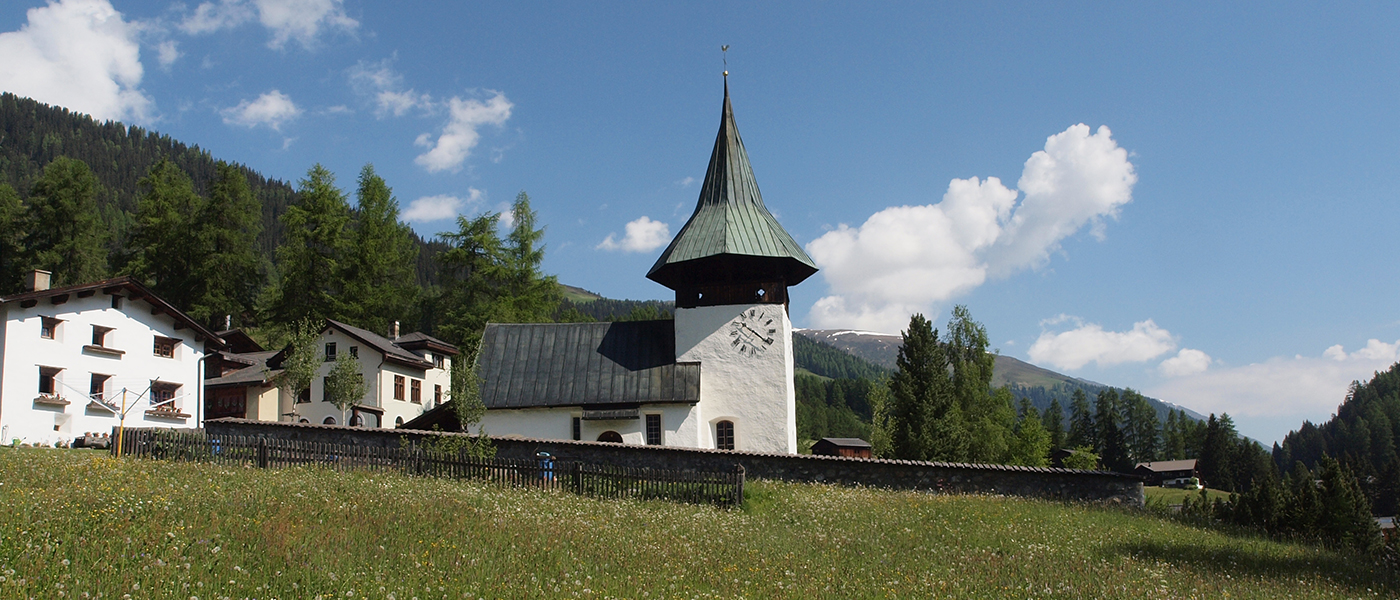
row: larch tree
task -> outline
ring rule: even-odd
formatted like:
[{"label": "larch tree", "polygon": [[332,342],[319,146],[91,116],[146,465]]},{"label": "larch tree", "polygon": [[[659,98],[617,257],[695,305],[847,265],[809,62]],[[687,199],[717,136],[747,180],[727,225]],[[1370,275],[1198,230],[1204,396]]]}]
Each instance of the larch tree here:
[{"label": "larch tree", "polygon": [[1063,409],[1057,398],[1052,398],[1049,406],[1042,416],[1042,424],[1049,437],[1052,450],[1064,448],[1066,441],[1066,434],[1063,421]]},{"label": "larch tree", "polygon": [[1121,395],[1122,411],[1125,422],[1124,430],[1128,439],[1130,457],[1133,462],[1148,462],[1157,460],[1160,452],[1161,427],[1155,410],[1141,393],[1131,389],[1125,389]]},{"label": "larch tree", "polygon": [[60,156],[45,166],[42,175],[32,184],[27,207],[28,215],[26,244],[30,267],[51,271],[54,286],[85,283],[102,279],[107,274],[106,235],[101,225],[96,201],[101,185],[86,164],[75,159]]},{"label": "larch tree", "polygon": [[347,316],[357,325],[378,332],[386,331],[389,322],[406,319],[419,291],[415,273],[418,251],[411,229],[399,220],[399,205],[391,190],[371,165],[365,165],[359,176],[357,194],[358,209],[354,223],[353,241],[345,267],[345,279],[348,299]]},{"label": "larch tree", "polygon": [[1098,436],[1091,407],[1086,394],[1082,388],[1076,388],[1073,393],[1071,403],[1071,423],[1067,438],[1067,446],[1077,448],[1087,446],[1095,449],[1098,444]]},{"label": "larch tree", "polygon": [[556,277],[543,275],[541,268],[546,247],[542,244],[544,233],[543,227],[537,228],[537,215],[531,207],[528,193],[520,191],[511,208],[512,227],[505,244],[504,287],[497,303],[500,317],[507,322],[550,322],[562,299]]},{"label": "larch tree", "polygon": [[202,241],[210,253],[202,266],[201,275],[205,280],[205,294],[194,310],[206,324],[222,328],[224,316],[232,316],[235,326],[248,325],[254,320],[257,295],[264,283],[263,264],[257,249],[257,242],[262,229],[261,206],[251,191],[246,176],[237,168],[221,161],[217,165],[215,178],[210,187],[209,197],[199,218]]},{"label": "larch tree", "polygon": [[135,223],[130,242],[134,248],[133,257],[126,267],[128,273],[146,282],[161,297],[200,321],[208,323],[208,314],[201,314],[196,305],[205,298],[204,287],[210,274],[202,266],[211,252],[200,235],[200,216],[204,209],[204,200],[195,192],[190,177],[170,160],[162,159],[153,165],[139,183],[144,192],[137,200]]},{"label": "larch tree", "polygon": [[14,188],[6,183],[0,183],[0,295],[6,295],[21,289],[23,276],[28,267],[24,254],[24,239],[27,227],[25,207]]},{"label": "larch tree", "polygon": [[318,163],[308,171],[307,177],[299,182],[297,202],[289,206],[281,218],[286,231],[284,243],[277,249],[277,264],[280,277],[271,301],[270,312],[273,319],[284,323],[307,319],[319,322],[325,318],[344,319],[345,289],[343,271],[350,240],[348,227],[351,220],[351,210],[344,194],[335,186],[334,175]]},{"label": "larch tree", "polygon": [[1121,424],[1121,411],[1118,391],[1112,388],[1107,388],[1099,392],[1096,399],[1094,421],[1098,431],[1098,441],[1096,449],[1104,466],[1111,470],[1121,472],[1132,472],[1133,466]]}]

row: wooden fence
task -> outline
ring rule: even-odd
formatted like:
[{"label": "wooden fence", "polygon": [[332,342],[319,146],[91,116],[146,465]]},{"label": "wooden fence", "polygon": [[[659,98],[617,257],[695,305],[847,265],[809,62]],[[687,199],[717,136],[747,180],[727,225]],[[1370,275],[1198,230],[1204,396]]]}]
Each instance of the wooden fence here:
[{"label": "wooden fence", "polygon": [[[729,472],[705,472],[629,467],[551,459],[479,459],[457,453],[412,446],[393,448],[226,435],[212,436],[155,429],[125,430],[121,455],[151,459],[245,465],[269,468],[299,465],[315,465],[342,471],[355,470],[393,471],[429,477],[484,480],[514,486],[563,490],[594,497],[656,499],[694,503],[738,506],[742,503],[745,474],[741,464]],[[112,444],[111,452],[117,456],[117,444]]]}]

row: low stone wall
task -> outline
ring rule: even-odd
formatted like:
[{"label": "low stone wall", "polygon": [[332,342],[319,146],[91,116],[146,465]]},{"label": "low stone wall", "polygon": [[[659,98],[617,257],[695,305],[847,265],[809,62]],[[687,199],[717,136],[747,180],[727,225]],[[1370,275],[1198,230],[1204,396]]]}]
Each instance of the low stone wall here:
[{"label": "low stone wall", "polygon": [[[543,450],[560,459],[638,467],[708,471],[730,471],[736,463],[744,466],[748,478],[957,493],[983,493],[1138,506],[1144,505],[1143,481],[1135,475],[1060,469],[928,462],[803,455],[769,454],[687,448],[610,444],[598,442],[512,438],[492,438],[501,458],[531,458]],[[420,443],[439,436],[460,436],[469,434],[268,422],[229,418],[205,422],[209,435],[226,434],[373,446],[399,447],[407,443]]]}]

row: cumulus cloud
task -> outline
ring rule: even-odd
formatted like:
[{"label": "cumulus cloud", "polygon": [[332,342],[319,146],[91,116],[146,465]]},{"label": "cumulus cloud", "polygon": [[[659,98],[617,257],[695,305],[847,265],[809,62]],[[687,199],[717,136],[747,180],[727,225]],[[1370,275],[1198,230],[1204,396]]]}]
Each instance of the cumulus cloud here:
[{"label": "cumulus cloud", "polygon": [[1199,350],[1183,348],[1173,357],[1163,361],[1158,368],[1161,373],[1169,377],[1176,377],[1205,372],[1213,362],[1212,358],[1204,352]]},{"label": "cumulus cloud", "polygon": [[411,222],[427,222],[453,218],[460,214],[469,204],[476,204],[481,200],[482,192],[474,188],[470,188],[468,197],[464,199],[453,195],[437,195],[423,197],[413,201],[403,213],[404,220]]},{"label": "cumulus cloud", "polygon": [[144,72],[139,57],[139,24],[126,22],[107,0],[62,0],[27,10],[27,23],[17,31],[0,33],[0,89],[88,114],[98,119],[145,121],[154,102],[139,88]]},{"label": "cumulus cloud", "polygon": [[197,35],[240,26],[256,18],[272,34],[267,46],[281,50],[288,41],[295,39],[305,48],[314,48],[322,31],[333,30],[352,32],[358,28],[359,23],[345,14],[342,0],[221,0],[217,2],[203,2],[177,26],[187,34]]},{"label": "cumulus cloud", "polygon": [[1343,400],[1352,381],[1369,379],[1375,372],[1389,368],[1396,361],[1400,341],[1388,343],[1372,338],[1365,347],[1349,353],[1339,345],[1327,349],[1319,356],[1275,357],[1262,362],[1236,367],[1215,368],[1166,380],[1162,384],[1145,391],[1148,395],[1204,413],[1228,413],[1236,417],[1248,417],[1278,429],[1273,431],[1246,432],[1262,440],[1279,439],[1288,429],[1295,428],[1305,419],[1319,422],[1327,418]]},{"label": "cumulus cloud", "polygon": [[177,41],[168,40],[160,43],[157,47],[157,58],[162,68],[168,70],[174,62],[180,58],[182,54],[178,49]]},{"label": "cumulus cloud", "polygon": [[279,132],[282,124],[295,118],[302,112],[289,97],[277,90],[273,90],[252,101],[244,100],[236,106],[223,109],[220,112],[226,124],[239,125],[251,128],[261,124]]},{"label": "cumulus cloud", "polygon": [[403,89],[401,76],[392,69],[391,59],[385,59],[376,63],[362,61],[347,71],[351,86],[358,93],[374,98],[377,105],[376,115],[382,117],[391,113],[395,116],[401,116],[413,109],[417,108],[430,113],[434,106],[431,96],[425,93],[421,94],[412,89]]},{"label": "cumulus cloud", "polygon": [[435,142],[429,133],[420,134],[415,144],[430,149],[416,158],[415,162],[430,172],[458,171],[480,139],[479,128],[485,125],[501,125],[510,117],[513,105],[502,93],[496,92],[494,96],[484,102],[474,99],[451,98],[448,102],[449,120]]},{"label": "cumulus cloud", "polygon": [[1099,234],[1104,217],[1115,217],[1120,206],[1129,202],[1136,175],[1126,151],[1117,145],[1106,126],[1094,132],[1081,123],[1048,138],[1044,150],[1035,152],[1026,162],[1016,190],[1009,189],[997,177],[953,179],[938,204],[890,207],[874,214],[858,227],[842,224],[807,245],[831,291],[814,305],[810,317],[815,328],[849,327],[881,331],[900,331],[910,315],[979,287],[990,277],[1004,277],[1021,270],[1042,266],[1063,240],[1088,225]]},{"label": "cumulus cloud", "polygon": [[612,251],[635,252],[649,252],[666,244],[671,240],[668,223],[651,220],[648,216],[643,216],[626,224],[624,237],[620,240],[615,240],[615,234],[611,233],[595,248]]},{"label": "cumulus cloud", "polygon": [[1176,348],[1176,344],[1170,332],[1157,326],[1153,320],[1149,319],[1135,324],[1131,330],[1121,332],[1107,331],[1097,324],[1082,324],[1071,330],[1059,332],[1043,331],[1027,352],[1033,362],[1050,365],[1065,370],[1076,370],[1091,362],[1101,366],[1109,366],[1131,362],[1143,362],[1151,360]]}]

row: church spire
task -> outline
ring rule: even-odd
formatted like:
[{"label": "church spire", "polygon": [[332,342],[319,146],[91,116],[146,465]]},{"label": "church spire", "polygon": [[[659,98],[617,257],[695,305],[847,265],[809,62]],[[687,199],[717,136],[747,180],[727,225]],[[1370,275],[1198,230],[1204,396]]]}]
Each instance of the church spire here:
[{"label": "church spire", "polygon": [[[726,72],[721,122],[695,211],[648,273],[647,277],[678,292],[678,302],[683,303],[681,291],[723,284],[758,282],[787,286],[799,283],[817,271],[815,264],[765,207],[733,115]],[[784,288],[781,299],[767,291],[768,301],[786,301]]]}]

